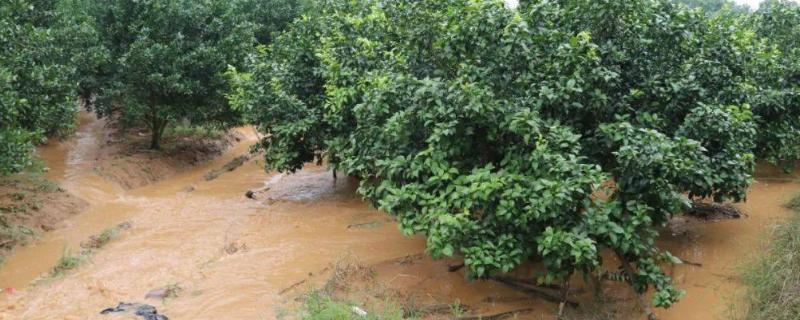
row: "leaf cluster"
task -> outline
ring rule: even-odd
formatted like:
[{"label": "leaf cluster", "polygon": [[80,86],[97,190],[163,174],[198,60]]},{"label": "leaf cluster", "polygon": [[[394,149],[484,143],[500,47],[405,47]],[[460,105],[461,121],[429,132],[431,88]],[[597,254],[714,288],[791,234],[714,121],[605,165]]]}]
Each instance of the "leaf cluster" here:
[{"label": "leaf cluster", "polygon": [[743,88],[752,82],[744,64],[752,53],[753,34],[723,27],[721,23],[740,23],[736,15],[713,18],[667,1],[647,0],[625,1],[524,1],[516,11],[506,8],[501,1],[481,0],[413,1],[322,1],[294,23],[254,60],[245,74],[232,69],[229,74],[236,84],[230,102],[266,135],[258,146],[265,151],[267,169],[298,171],[306,162],[327,160],[333,168],[361,179],[360,193],[381,209],[396,216],[406,234],[426,234],[429,252],[435,257],[462,255],[471,276],[482,277],[511,270],[528,260],[540,259],[546,268],[542,281],[563,282],[576,272],[591,274],[603,264],[601,252],[611,250],[632,266],[625,278],[639,293],[655,287],[654,305],[668,307],[682,296],[659,266],[668,254],[655,246],[658,228],[690,205],[692,199],[743,200],[753,172],[756,123]]}]

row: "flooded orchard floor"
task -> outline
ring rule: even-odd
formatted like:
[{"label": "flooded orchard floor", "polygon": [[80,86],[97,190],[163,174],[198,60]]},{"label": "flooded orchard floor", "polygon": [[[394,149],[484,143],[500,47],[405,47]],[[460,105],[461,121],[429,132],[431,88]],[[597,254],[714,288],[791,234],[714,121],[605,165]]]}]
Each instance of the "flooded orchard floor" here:
[{"label": "flooded orchard floor", "polygon": [[[458,261],[434,261],[424,255],[426,245],[422,237],[404,237],[389,216],[368,206],[355,193],[356,183],[346,178],[335,181],[325,168],[312,166],[290,176],[265,173],[257,159],[207,182],[203,175],[245,153],[256,138],[249,129],[240,131],[247,137],[216,160],[152,185],[127,191],[93,173],[92,162],[104,155],[101,144],[104,125],[96,120],[86,120],[74,139],[45,147],[39,152],[51,168],[48,176],[91,204],[90,210],[65,222],[65,227],[46,234],[36,244],[18,249],[0,270],[0,286],[17,290],[0,296],[0,319],[109,319],[98,312],[121,301],[150,303],[172,319],[274,319],[290,313],[298,293],[286,294],[286,289],[319,273],[343,257],[355,257],[359,262],[374,268],[380,281],[431,301],[448,304],[458,300],[480,314],[533,306],[534,312],[521,315],[519,319],[551,319],[555,305],[520,294],[494,282],[465,280],[461,272],[448,272],[448,265]],[[749,218],[705,223],[688,221],[682,233],[664,236],[660,244],[682,259],[700,263],[703,267],[684,265],[671,269],[677,286],[687,291],[685,298],[669,310],[657,310],[662,319],[728,319],[742,286],[735,280],[736,268],[760,250],[764,234],[790,214],[783,206],[800,188],[792,179],[779,179],[766,168],[759,168],[760,177],[750,190],[748,202],[740,206]],[[62,277],[30,283],[53,267],[65,249],[78,251],[80,242],[123,221],[130,221],[133,227],[92,255],[86,263]],[[178,297],[164,302],[144,301],[144,296],[152,289],[177,284],[183,289]],[[258,201],[245,198],[244,192],[266,186],[270,188]],[[634,304],[631,298],[621,303]]]}]

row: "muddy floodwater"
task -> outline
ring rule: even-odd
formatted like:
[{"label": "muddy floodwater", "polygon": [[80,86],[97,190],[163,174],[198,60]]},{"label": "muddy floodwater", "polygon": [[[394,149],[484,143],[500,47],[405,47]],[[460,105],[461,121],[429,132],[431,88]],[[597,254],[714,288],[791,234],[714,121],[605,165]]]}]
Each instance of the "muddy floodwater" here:
[{"label": "muddy floodwater", "polygon": [[[215,160],[151,185],[127,191],[95,173],[93,162],[104,156],[102,138],[106,129],[103,122],[84,116],[75,138],[43,147],[39,153],[51,169],[47,175],[72,193],[90,202],[89,210],[64,222],[64,227],[45,234],[34,244],[17,249],[0,269],[0,288],[15,288],[0,294],[0,319],[109,319],[98,312],[121,301],[151,303],[171,319],[275,319],[290,313],[299,292],[286,293],[286,289],[318,274],[343,257],[353,257],[365,265],[373,266],[380,281],[432,301],[451,304],[456,299],[479,314],[533,306],[535,311],[521,315],[519,319],[551,319],[555,305],[525,296],[496,283],[466,281],[461,272],[449,272],[447,266],[458,261],[433,261],[426,257],[424,238],[403,236],[389,216],[370,207],[355,194],[356,182],[344,178],[334,181],[330,172],[312,165],[292,176],[264,172],[260,161],[253,159],[234,171],[225,173],[207,182],[203,175],[248,152],[256,137],[250,128],[239,129],[244,138]],[[679,257],[703,266],[683,265],[670,269],[677,285],[688,294],[670,310],[657,310],[662,319],[730,319],[742,288],[735,278],[737,268],[762,249],[764,235],[790,213],[783,206],[799,189],[794,177],[780,175],[774,169],[759,167],[759,175],[741,209],[750,216],[744,219],[712,222],[687,221],[676,231],[666,231],[660,245]],[[81,241],[126,220],[133,226],[89,258],[87,262],[61,278],[42,279],[66,250],[77,253]],[[179,297],[162,302],[144,301],[149,290],[176,284],[182,288]],[[256,201],[244,197],[246,190],[268,188]],[[621,303],[634,304],[634,299],[620,299]],[[624,296],[623,287],[611,289]]]}]

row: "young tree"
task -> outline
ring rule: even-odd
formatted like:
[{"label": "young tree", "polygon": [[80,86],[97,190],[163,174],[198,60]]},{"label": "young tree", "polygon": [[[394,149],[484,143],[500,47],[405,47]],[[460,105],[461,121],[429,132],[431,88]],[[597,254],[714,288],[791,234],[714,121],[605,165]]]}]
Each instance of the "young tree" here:
[{"label": "young tree", "polygon": [[232,2],[208,0],[144,0],[140,1],[116,1],[101,3],[103,9],[97,18],[101,35],[113,63],[107,71],[111,81],[99,93],[98,103],[95,107],[99,114],[108,116],[118,112],[129,121],[143,121],[152,132],[151,149],[160,149],[160,141],[166,127],[174,121],[184,119],[197,123],[226,127],[239,123],[239,115],[229,107],[225,94],[229,87],[223,74],[229,65],[239,67],[253,47],[253,25],[244,19]]},{"label": "young tree", "polygon": [[668,308],[683,295],[660,268],[660,262],[678,260],[655,245],[659,229],[671,216],[691,207],[692,200],[708,198],[718,201],[743,199],[754,168],[753,145],[755,130],[752,114],[737,91],[746,79],[735,54],[737,36],[709,28],[707,16],[661,0],[616,1],[612,0],[526,1],[515,11],[505,8],[501,1],[361,1],[323,1],[290,26],[245,74],[233,74],[238,86],[231,102],[266,134],[260,145],[265,151],[267,169],[295,172],[307,161],[327,159],[334,168],[361,179],[360,192],[378,207],[397,217],[405,233],[425,233],[432,256],[462,255],[471,276],[483,277],[510,270],[538,256],[545,266],[544,281],[565,284],[573,273],[596,273],[603,262],[600,252],[611,249],[621,262],[620,276],[640,294],[654,287],[653,304]]}]

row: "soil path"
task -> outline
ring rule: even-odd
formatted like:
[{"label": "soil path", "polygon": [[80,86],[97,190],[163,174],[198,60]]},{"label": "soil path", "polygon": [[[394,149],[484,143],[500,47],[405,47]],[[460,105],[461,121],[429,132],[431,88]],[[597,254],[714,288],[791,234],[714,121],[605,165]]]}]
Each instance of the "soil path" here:
[{"label": "soil path", "polygon": [[[121,301],[150,303],[172,319],[276,319],[289,312],[297,294],[281,294],[285,289],[320,272],[342,257],[354,256],[364,264],[373,266],[383,283],[434,302],[449,304],[457,299],[478,313],[501,311],[533,306],[535,310],[519,319],[551,319],[554,305],[522,296],[497,283],[465,281],[461,272],[447,272],[448,261],[433,261],[423,255],[426,242],[420,237],[404,237],[386,215],[369,207],[355,194],[356,182],[346,179],[335,181],[324,168],[310,167],[292,176],[265,173],[257,159],[249,161],[237,170],[221,174],[217,179],[206,181],[204,175],[246,152],[256,138],[248,128],[240,131],[246,138],[213,161],[163,181],[137,189],[127,191],[95,174],[92,163],[104,156],[102,138],[106,131],[103,121],[84,119],[75,139],[42,150],[42,155],[52,169],[48,174],[71,192],[89,201],[90,210],[65,222],[68,227],[48,233],[37,244],[19,249],[0,270],[0,286],[18,288],[13,294],[0,294],[0,319],[109,319],[98,312]],[[664,319],[726,319],[731,296],[739,290],[734,268],[759,248],[760,237],[789,213],[782,205],[799,189],[796,182],[771,180],[770,170],[762,168],[763,176],[752,188],[748,203],[741,206],[750,218],[712,223],[687,223],[681,234],[664,237],[662,244],[681,258],[704,264],[700,267],[680,266],[673,270],[678,286],[687,290],[687,296],[672,309],[659,311]],[[27,285],[54,265],[66,248],[77,251],[81,241],[123,221],[132,221],[132,228],[92,256],[89,262],[63,277]],[[176,284],[182,289],[177,298],[161,302],[145,301],[144,296],[152,289]],[[270,189],[259,202],[245,198],[245,191],[266,186]],[[307,283],[292,291],[308,290]]]}]

